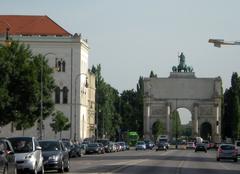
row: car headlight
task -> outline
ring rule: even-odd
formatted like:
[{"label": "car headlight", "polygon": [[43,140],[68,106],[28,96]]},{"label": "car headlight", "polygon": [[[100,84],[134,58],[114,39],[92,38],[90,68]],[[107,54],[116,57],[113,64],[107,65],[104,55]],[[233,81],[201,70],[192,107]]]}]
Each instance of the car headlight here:
[{"label": "car headlight", "polygon": [[25,159],[31,159],[33,155],[33,153],[29,153],[31,154],[27,154],[25,157]]},{"label": "car headlight", "polygon": [[53,156],[49,156],[48,160],[56,160],[57,161],[59,157],[58,155],[51,155]]}]

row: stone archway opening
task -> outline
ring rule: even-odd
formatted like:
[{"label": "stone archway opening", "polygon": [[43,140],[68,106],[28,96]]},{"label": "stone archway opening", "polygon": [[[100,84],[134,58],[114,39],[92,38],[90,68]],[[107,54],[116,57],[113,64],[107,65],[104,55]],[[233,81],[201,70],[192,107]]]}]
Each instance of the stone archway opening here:
[{"label": "stone archway opening", "polygon": [[212,127],[210,123],[206,122],[205,122],[201,124],[200,131],[200,135],[204,140],[208,140],[211,141],[212,131]]},{"label": "stone archway opening", "polygon": [[183,137],[183,139],[190,139],[188,138],[192,137],[192,113],[186,108],[178,108],[177,110],[179,117],[181,125],[180,126],[179,132],[179,136]]},{"label": "stone archway opening", "polygon": [[186,108],[178,108],[172,112],[171,119],[171,132],[172,140],[174,141],[178,140],[180,142],[184,141],[188,141],[192,136],[192,113]]}]

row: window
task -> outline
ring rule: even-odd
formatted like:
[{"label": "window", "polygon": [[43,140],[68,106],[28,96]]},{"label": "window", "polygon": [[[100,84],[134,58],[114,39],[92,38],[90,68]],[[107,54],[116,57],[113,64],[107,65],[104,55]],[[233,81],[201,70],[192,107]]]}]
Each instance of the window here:
[{"label": "window", "polygon": [[55,103],[59,104],[60,102],[60,89],[61,88],[57,87],[55,89]]},{"label": "window", "polygon": [[62,61],[62,72],[65,72],[65,63],[66,65],[65,61]]},{"label": "window", "polygon": [[63,103],[66,104],[68,103],[68,91],[67,87],[64,87],[63,90]]},{"label": "window", "polygon": [[61,58],[56,58],[55,61],[55,68],[56,68],[58,72],[65,72],[66,68],[66,62]]}]

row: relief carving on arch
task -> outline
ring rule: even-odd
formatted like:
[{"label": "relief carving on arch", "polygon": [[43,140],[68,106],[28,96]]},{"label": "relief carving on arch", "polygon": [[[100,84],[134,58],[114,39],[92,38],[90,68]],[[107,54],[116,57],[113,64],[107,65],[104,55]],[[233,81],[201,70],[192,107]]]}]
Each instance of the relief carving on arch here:
[{"label": "relief carving on arch", "polygon": [[150,113],[154,116],[160,115],[158,116],[162,115],[165,115],[166,112],[166,108],[162,106],[153,106],[152,109],[152,113]]},{"label": "relief carving on arch", "polygon": [[213,107],[208,105],[203,105],[205,106],[201,106],[199,107],[200,115],[201,116],[208,116],[213,115]]}]

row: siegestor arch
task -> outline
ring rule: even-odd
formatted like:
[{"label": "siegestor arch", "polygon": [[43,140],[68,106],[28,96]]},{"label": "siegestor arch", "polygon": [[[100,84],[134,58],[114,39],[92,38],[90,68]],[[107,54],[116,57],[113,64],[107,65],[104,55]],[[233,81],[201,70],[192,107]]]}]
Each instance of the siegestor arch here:
[{"label": "siegestor arch", "polygon": [[174,139],[174,133],[178,136],[176,129],[172,129],[174,126],[172,121],[173,119],[173,112],[179,108],[184,108],[188,109],[191,113],[191,118],[189,126],[192,130],[192,138],[196,137],[203,136],[204,139],[210,139],[210,135],[213,142],[221,142],[221,82],[221,78],[217,77],[215,78],[197,78],[194,72],[171,72],[168,78],[163,77],[161,78],[144,78],[144,135],[151,136],[152,132],[151,129],[154,122],[158,119],[164,124],[165,128],[164,135],[168,135],[169,139],[172,140]]}]

